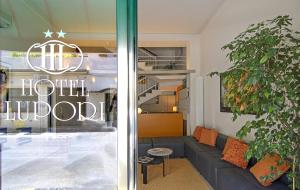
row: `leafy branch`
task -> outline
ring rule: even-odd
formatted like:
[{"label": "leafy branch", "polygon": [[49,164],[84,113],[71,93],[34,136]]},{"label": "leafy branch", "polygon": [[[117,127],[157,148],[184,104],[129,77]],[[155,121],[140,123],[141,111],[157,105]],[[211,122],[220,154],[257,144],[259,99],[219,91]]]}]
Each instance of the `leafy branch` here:
[{"label": "leafy branch", "polygon": [[300,188],[300,102],[300,32],[291,30],[292,20],[287,14],[286,16],[279,16],[273,19],[250,25],[247,30],[241,33],[231,42],[225,45],[222,49],[228,51],[227,56],[233,66],[224,72],[212,72],[209,76],[218,75],[222,75],[226,92],[224,98],[226,106],[231,107],[234,116],[233,120],[246,113],[255,113],[256,116],[254,120],[246,122],[238,132],[237,137],[242,138],[252,131],[255,131],[255,139],[249,143],[249,150],[247,153],[247,158],[254,157],[260,159],[268,153],[278,153],[282,160],[291,159],[292,170],[289,174],[292,184],[293,189]]}]

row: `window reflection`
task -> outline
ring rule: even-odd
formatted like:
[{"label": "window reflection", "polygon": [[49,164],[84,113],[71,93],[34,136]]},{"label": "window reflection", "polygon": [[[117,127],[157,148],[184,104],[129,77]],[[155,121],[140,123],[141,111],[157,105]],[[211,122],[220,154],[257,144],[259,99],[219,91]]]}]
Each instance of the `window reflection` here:
[{"label": "window reflection", "polygon": [[[115,53],[85,53],[83,63],[77,71],[73,72],[67,72],[60,75],[51,75],[46,73],[33,71],[26,62],[25,56],[26,52],[1,51],[1,60],[3,73],[2,80],[2,85],[1,118],[2,116],[1,128],[6,130],[10,133],[18,132],[12,121],[18,120],[18,125],[27,128],[31,128],[30,132],[94,132],[109,131],[114,130],[110,127],[116,127],[117,98],[116,94],[117,82],[116,77],[117,65]],[[76,53],[65,53],[63,59],[64,67],[76,65],[80,58]],[[42,55],[38,53],[34,53],[29,57],[34,66],[39,63]],[[21,117],[18,118],[19,112]]]},{"label": "window reflection", "polygon": [[[116,131],[117,111],[117,59],[115,53],[96,53],[92,52],[84,53],[83,63],[77,71],[64,73],[59,75],[53,75],[42,72],[33,71],[26,62],[26,52],[1,50],[0,54],[1,102],[0,124],[1,162],[2,187],[6,189],[43,188],[48,189],[52,188],[73,189],[115,189],[117,184],[117,158],[116,149],[117,135]],[[63,67],[76,65],[80,58],[77,52],[66,52],[63,57]],[[35,52],[29,55],[33,65],[38,65],[41,59],[41,53]]]}]

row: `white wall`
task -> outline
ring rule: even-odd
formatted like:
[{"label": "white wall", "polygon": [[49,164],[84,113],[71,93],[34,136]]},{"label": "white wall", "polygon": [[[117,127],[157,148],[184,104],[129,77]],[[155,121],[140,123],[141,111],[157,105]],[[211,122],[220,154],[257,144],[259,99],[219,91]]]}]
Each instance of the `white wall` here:
[{"label": "white wall", "polygon": [[[223,71],[231,65],[225,57],[225,52],[221,52],[221,47],[227,43],[233,40],[233,38],[246,29],[248,25],[262,21],[267,19],[271,19],[279,15],[290,14],[294,19],[294,26],[299,32],[300,28],[300,0],[226,0],[219,8],[215,15],[211,19],[201,33],[201,74],[204,78],[204,121],[206,126],[218,129],[222,133],[233,136],[240,128],[245,121],[254,117],[252,116],[246,115],[234,123],[231,120],[233,114],[220,112],[219,89],[219,81],[218,77],[212,78],[208,77],[207,74],[213,71]],[[252,138],[251,134],[248,138]]]}]

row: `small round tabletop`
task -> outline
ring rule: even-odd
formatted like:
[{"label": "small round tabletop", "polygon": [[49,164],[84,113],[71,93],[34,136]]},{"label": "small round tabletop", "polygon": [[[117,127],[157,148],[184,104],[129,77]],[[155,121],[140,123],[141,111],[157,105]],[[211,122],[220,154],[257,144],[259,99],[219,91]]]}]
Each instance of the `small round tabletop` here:
[{"label": "small round tabletop", "polygon": [[148,150],[147,153],[153,156],[161,156],[159,157],[167,156],[171,155],[173,152],[174,151],[168,148],[152,148]]}]

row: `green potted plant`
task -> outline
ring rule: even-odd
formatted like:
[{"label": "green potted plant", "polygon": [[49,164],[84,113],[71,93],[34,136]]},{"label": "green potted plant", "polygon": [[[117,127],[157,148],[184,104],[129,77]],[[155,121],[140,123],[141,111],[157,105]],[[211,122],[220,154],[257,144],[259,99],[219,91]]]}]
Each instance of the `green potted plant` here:
[{"label": "green potted plant", "polygon": [[280,155],[282,161],[287,159],[291,160],[291,171],[288,175],[292,182],[292,189],[299,188],[300,182],[300,110],[300,32],[291,30],[292,22],[291,16],[279,16],[273,19],[250,25],[247,30],[239,34],[234,40],[221,48],[228,51],[227,56],[233,66],[226,71],[221,73],[217,72],[210,73],[211,76],[216,74],[222,76],[226,90],[224,98],[225,105],[230,107],[233,114],[233,120],[235,120],[243,114],[248,113],[255,113],[255,119],[247,121],[237,133],[237,137],[242,138],[252,131],[255,131],[255,139],[249,142],[249,149],[245,158],[256,157],[259,161],[265,155],[269,153],[276,153]]}]

